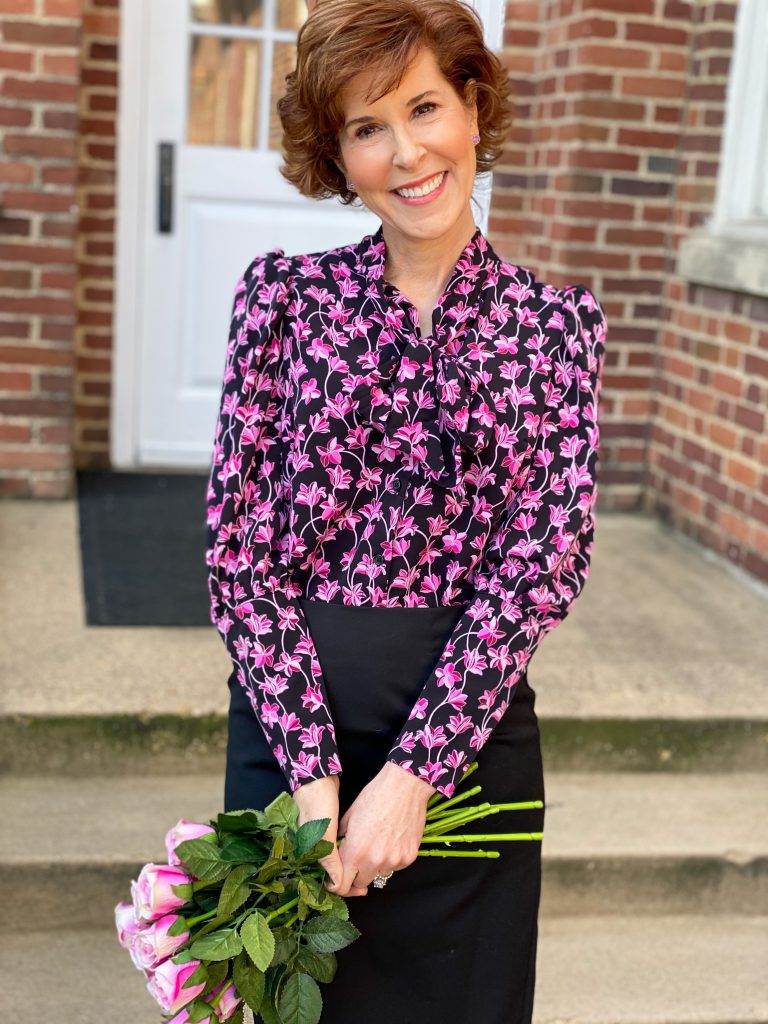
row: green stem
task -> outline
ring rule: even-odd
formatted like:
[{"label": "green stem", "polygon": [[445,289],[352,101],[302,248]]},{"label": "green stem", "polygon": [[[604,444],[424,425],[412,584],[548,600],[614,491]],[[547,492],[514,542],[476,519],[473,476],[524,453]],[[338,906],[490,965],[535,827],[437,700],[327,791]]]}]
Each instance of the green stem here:
[{"label": "green stem", "polygon": [[467,851],[465,850],[457,851],[437,849],[426,849],[418,851],[418,856],[443,857],[469,857],[494,859],[500,856],[500,851],[487,851],[483,850],[475,851]]},{"label": "green stem", "polygon": [[188,927],[190,927],[203,920],[206,920],[213,916],[216,916],[217,911],[216,907],[210,911],[196,916],[192,918],[186,919],[186,923]]},{"label": "green stem", "polygon": [[454,828],[476,818],[484,817],[488,813],[490,813],[490,804],[487,803],[468,808],[463,808],[453,814],[447,816],[439,819],[427,825],[424,830],[424,834],[429,834],[443,831]]},{"label": "green stem", "polygon": [[467,791],[451,798],[437,805],[427,812],[426,819],[433,819],[450,812],[453,807],[460,802],[465,800],[481,791],[482,787],[478,785]]},{"label": "green stem", "polygon": [[437,836],[429,835],[422,838],[422,842],[470,842],[487,841],[510,840],[541,840],[543,837],[543,832],[520,832],[518,833],[490,834],[479,834]]},{"label": "green stem", "polygon": [[294,899],[270,912],[266,917],[267,922],[271,921],[274,918],[287,910],[288,910],[300,902],[298,897]]},{"label": "green stem", "polygon": [[[479,766],[478,761],[474,761],[465,771],[457,784],[457,788],[463,784]],[[439,791],[435,791],[428,800],[427,807],[438,805],[442,801],[447,799]]]}]

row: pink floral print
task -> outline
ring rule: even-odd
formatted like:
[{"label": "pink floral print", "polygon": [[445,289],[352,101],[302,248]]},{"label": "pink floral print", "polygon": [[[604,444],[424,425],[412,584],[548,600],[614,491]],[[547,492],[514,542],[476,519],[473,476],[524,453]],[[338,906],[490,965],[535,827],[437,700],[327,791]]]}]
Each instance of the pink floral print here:
[{"label": "pink floral print", "polygon": [[323,673],[299,599],[381,607],[461,606],[464,610],[389,753],[390,760],[449,796],[502,717],[514,688],[542,637],[564,619],[588,578],[594,533],[599,441],[598,410],[606,336],[606,317],[592,293],[581,284],[559,289],[538,280],[531,270],[500,259],[479,227],[465,246],[433,311],[431,329],[420,334],[417,308],[385,278],[386,247],[382,226],[356,243],[289,258],[279,246],[254,258],[236,285],[207,496],[206,558],[212,621],[217,627],[291,791],[308,781],[342,771]]}]

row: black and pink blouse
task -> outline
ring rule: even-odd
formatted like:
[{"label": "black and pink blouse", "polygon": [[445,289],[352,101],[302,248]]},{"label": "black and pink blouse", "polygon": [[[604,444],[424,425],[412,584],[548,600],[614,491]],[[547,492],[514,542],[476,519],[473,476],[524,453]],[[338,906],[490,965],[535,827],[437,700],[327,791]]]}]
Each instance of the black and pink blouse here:
[{"label": "black and pink blouse", "polygon": [[298,598],[375,607],[462,606],[463,612],[389,753],[389,759],[449,796],[507,708],[511,693],[543,635],[564,619],[588,578],[595,523],[598,411],[606,332],[606,316],[585,286],[557,288],[538,280],[531,270],[501,259],[478,227],[457,260],[424,337],[419,334],[417,308],[384,277],[386,248],[381,226],[357,243],[291,257],[278,247],[255,257],[237,282],[207,496],[207,567],[212,616],[292,792],[307,781],[342,772],[321,666]]}]

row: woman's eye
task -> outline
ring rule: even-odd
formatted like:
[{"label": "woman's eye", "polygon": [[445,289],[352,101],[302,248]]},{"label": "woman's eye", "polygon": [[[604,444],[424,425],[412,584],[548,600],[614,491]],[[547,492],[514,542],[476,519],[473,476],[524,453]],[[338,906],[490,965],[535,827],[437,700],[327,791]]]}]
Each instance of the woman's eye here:
[{"label": "woman's eye", "polygon": [[[359,139],[363,139],[367,138],[376,131],[377,125],[364,125],[355,132],[355,137]],[[428,113],[437,108],[437,104],[430,101],[425,101],[413,109],[417,113],[421,111]]]},{"label": "woman's eye", "polygon": [[366,130],[376,128],[372,125],[366,125],[357,130],[356,134],[356,138],[367,138]]}]

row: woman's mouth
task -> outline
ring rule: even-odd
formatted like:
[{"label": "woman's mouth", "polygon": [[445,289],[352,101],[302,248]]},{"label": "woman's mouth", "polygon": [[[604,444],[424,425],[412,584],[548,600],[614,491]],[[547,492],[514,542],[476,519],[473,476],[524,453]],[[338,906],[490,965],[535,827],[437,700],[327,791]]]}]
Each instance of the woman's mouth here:
[{"label": "woman's mouth", "polygon": [[448,171],[441,171],[418,186],[412,188],[394,189],[393,193],[402,201],[410,205],[420,205],[431,201],[441,195],[444,189]]}]

